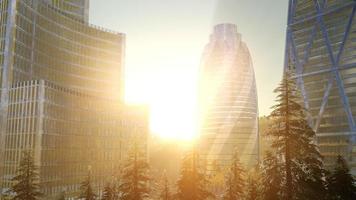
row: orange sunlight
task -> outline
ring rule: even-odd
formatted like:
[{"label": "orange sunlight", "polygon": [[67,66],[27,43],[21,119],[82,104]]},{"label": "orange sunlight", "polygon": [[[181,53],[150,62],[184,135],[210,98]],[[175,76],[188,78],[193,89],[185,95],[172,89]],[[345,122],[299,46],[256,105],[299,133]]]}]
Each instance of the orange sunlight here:
[{"label": "orange sunlight", "polygon": [[170,68],[166,68],[162,67],[163,70],[147,72],[145,76],[141,76],[126,85],[126,101],[129,103],[143,103],[148,105],[150,110],[150,130],[152,135],[157,135],[161,138],[166,140],[193,141],[197,136],[197,124],[196,88],[197,76],[192,72],[183,71],[178,67],[175,66]]}]

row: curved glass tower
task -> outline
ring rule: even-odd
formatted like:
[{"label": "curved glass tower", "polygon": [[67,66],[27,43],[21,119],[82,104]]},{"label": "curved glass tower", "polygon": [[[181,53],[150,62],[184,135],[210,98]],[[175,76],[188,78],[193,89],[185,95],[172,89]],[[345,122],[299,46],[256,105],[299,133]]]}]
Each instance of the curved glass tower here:
[{"label": "curved glass tower", "polygon": [[288,21],[286,55],[286,62],[285,69],[293,72],[303,97],[302,101],[309,112],[308,120],[311,126],[317,133],[317,141],[327,166],[331,167],[335,164],[335,160],[338,155],[342,155],[348,160],[353,173],[356,174],[356,58],[356,45],[355,41],[356,37],[356,21],[355,17],[356,7],[356,2],[348,0],[328,1],[321,1],[309,0],[305,1],[297,0],[290,0]]},{"label": "curved glass tower", "polygon": [[239,152],[241,160],[246,166],[251,166],[258,161],[258,111],[257,96],[254,72],[251,57],[247,46],[242,40],[241,36],[237,31],[236,25],[230,24],[220,24],[215,27],[209,43],[205,48],[202,60],[201,67],[199,88],[200,92],[199,100],[200,108],[200,147],[202,156],[208,164],[213,162],[217,162],[222,165],[228,165],[235,150]]}]

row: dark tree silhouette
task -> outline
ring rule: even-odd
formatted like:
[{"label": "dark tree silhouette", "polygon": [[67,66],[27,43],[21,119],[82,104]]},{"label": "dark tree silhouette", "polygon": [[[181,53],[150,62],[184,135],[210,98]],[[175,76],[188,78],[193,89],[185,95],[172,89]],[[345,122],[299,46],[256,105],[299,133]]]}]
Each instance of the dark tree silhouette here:
[{"label": "dark tree silhouette", "polygon": [[350,174],[350,170],[345,159],[341,156],[338,156],[334,170],[331,172],[327,178],[328,186],[328,199],[333,200],[352,200],[356,199],[356,181],[354,177]]},{"label": "dark tree silhouette", "polygon": [[208,188],[216,197],[220,197],[224,194],[225,190],[225,176],[226,170],[217,162],[219,161],[214,160],[209,167],[211,168],[208,175],[209,186]]},{"label": "dark tree silhouette", "polygon": [[282,81],[279,86],[275,91],[278,94],[277,99],[277,105],[274,106],[271,114],[272,122],[271,128],[268,131],[268,135],[274,137],[272,147],[276,149],[276,153],[282,162],[281,174],[284,176],[282,180],[283,185],[281,194],[285,200],[300,199],[324,199],[323,195],[325,194],[325,183],[323,179],[325,174],[323,166],[322,158],[314,142],[315,132],[310,128],[306,119],[305,112],[302,106],[298,103],[301,99],[294,80],[289,73],[285,73]]},{"label": "dark tree silhouette", "polygon": [[229,173],[227,174],[226,189],[223,199],[226,200],[231,200],[242,199],[245,195],[244,191],[246,190],[245,185],[246,187],[245,180],[245,172],[240,162],[239,157],[237,152],[235,152],[232,158],[232,161]]},{"label": "dark tree silhouette", "polygon": [[14,200],[35,200],[39,199],[43,195],[42,194],[39,190],[39,175],[37,171],[38,170],[34,163],[34,160],[31,151],[25,151],[22,156],[22,158],[20,162],[20,165],[17,171],[17,175],[11,180],[15,182],[15,184],[11,187],[10,192],[14,194],[12,198]]},{"label": "dark tree silhouette", "polygon": [[259,197],[258,185],[257,181],[253,176],[249,176],[247,183],[247,192],[245,200],[257,200]]},{"label": "dark tree silhouette", "polygon": [[88,174],[85,179],[81,184],[80,190],[81,192],[79,198],[79,199],[88,200],[95,200],[97,196],[94,191],[92,187],[91,178],[91,173],[92,172],[88,171]]},{"label": "dark tree silhouette", "polygon": [[168,178],[166,174],[167,173],[164,173],[163,180],[162,190],[160,195],[160,199],[163,200],[171,200],[173,199],[172,196],[170,189]]},{"label": "dark tree silhouette", "polygon": [[149,195],[149,191],[150,191],[148,183],[150,179],[148,175],[149,166],[146,159],[140,151],[137,143],[135,141],[127,163],[124,167],[123,172],[121,179],[121,183],[119,187],[119,191],[122,200],[141,200],[147,198]]},{"label": "dark tree silhouette", "polygon": [[101,199],[104,200],[118,200],[118,192],[114,184],[107,183],[106,186],[105,186],[103,191],[103,195]]},{"label": "dark tree silhouette", "polygon": [[260,163],[258,163],[254,168],[254,169],[249,172],[249,176],[247,182],[247,193],[245,199],[246,200],[260,200],[261,194],[261,168]]},{"label": "dark tree silhouette", "polygon": [[183,158],[183,162],[181,168],[180,177],[177,183],[177,191],[176,198],[179,200],[205,200],[213,196],[213,194],[207,190],[208,182],[206,175],[204,174],[199,166],[199,156],[195,150],[189,153]]},{"label": "dark tree silhouette", "polygon": [[281,196],[282,176],[283,178],[282,169],[281,171],[282,166],[276,156],[274,155],[270,152],[266,152],[262,165],[261,179],[262,191],[261,190],[262,195],[261,195],[263,200],[278,200],[282,199]]}]

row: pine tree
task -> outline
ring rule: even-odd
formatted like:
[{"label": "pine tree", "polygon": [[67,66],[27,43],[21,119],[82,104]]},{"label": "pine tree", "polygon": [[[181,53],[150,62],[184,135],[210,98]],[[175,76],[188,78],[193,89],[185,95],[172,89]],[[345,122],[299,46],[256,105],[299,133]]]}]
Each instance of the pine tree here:
[{"label": "pine tree", "polygon": [[177,191],[176,198],[179,200],[205,200],[213,196],[213,194],[207,190],[208,182],[206,175],[202,171],[202,170],[199,166],[199,157],[198,153],[194,150],[183,158],[179,180],[177,182]]},{"label": "pine tree", "polygon": [[35,166],[33,157],[31,151],[26,151],[25,153],[24,151],[22,158],[20,162],[20,165],[17,171],[17,176],[16,176],[11,180],[15,182],[15,183],[10,190],[15,195],[11,198],[14,200],[35,200],[39,199],[43,195],[42,194],[39,190],[39,175],[37,171],[37,167]]},{"label": "pine tree", "polygon": [[164,174],[163,181],[163,185],[162,190],[160,195],[160,199],[163,200],[172,200],[172,195],[170,190],[168,178],[165,172]]},{"label": "pine tree", "polygon": [[121,195],[121,200],[141,200],[147,198],[149,195],[149,185],[148,183],[150,179],[147,174],[149,169],[149,166],[145,158],[143,158],[142,154],[139,150],[138,145],[135,141],[132,151],[130,154],[128,161],[123,170],[123,173],[121,179],[121,183],[119,187],[119,191]]},{"label": "pine tree", "polygon": [[306,120],[305,111],[301,105],[297,102],[301,99],[294,81],[288,73],[286,73],[281,83],[275,92],[278,93],[277,100],[278,104],[271,108],[275,110],[270,114],[273,121],[271,129],[267,133],[275,138],[271,147],[275,148],[279,158],[283,161],[282,173],[284,176],[282,181],[284,184],[282,192],[283,198],[287,200],[298,199],[322,199],[322,196],[325,192],[325,184],[323,180],[324,174],[322,158],[314,142],[315,133],[309,126]]},{"label": "pine tree", "polygon": [[85,180],[81,183],[81,188],[80,186],[81,193],[79,197],[79,199],[88,200],[95,200],[97,195],[94,192],[92,187],[91,178],[91,174],[89,170],[88,173],[88,174]]},{"label": "pine tree", "polygon": [[327,178],[328,186],[328,199],[333,200],[352,200],[356,199],[356,181],[354,177],[350,174],[350,170],[345,159],[341,156],[338,156],[335,168]]},{"label": "pine tree", "polygon": [[108,182],[104,188],[102,199],[103,200],[118,200],[118,196],[117,191],[115,185],[109,183]]},{"label": "pine tree", "polygon": [[281,197],[282,177],[283,175],[281,170],[282,166],[276,156],[277,155],[274,155],[270,152],[266,152],[265,157],[262,164],[261,181],[262,188],[261,195],[263,200],[278,200],[282,199]]},{"label": "pine tree", "polygon": [[209,173],[208,180],[209,178],[209,190],[218,197],[220,197],[223,195],[225,188],[224,183],[225,185],[225,176],[226,170],[223,169],[219,163],[216,160],[212,162],[211,166],[211,170]]},{"label": "pine tree", "polygon": [[257,181],[258,181],[253,175],[249,175],[249,177],[247,183],[247,192],[245,200],[258,200],[259,196],[258,185]]},{"label": "pine tree", "polygon": [[226,190],[223,199],[226,200],[232,200],[241,199],[244,197],[245,183],[245,172],[240,162],[239,157],[237,152],[235,152],[232,158],[232,162],[231,166],[230,171],[228,174],[227,180],[225,186],[226,184]]},{"label": "pine tree", "polygon": [[250,171],[249,176],[247,182],[247,193],[245,199],[246,200],[260,200],[261,198],[261,168],[260,163],[257,163],[253,170]]}]

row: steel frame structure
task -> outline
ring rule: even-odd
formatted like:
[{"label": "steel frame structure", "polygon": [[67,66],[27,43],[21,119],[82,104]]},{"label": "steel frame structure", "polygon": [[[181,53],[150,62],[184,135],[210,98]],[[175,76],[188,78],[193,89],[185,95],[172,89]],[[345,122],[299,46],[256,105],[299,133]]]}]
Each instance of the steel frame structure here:
[{"label": "steel frame structure", "polygon": [[[308,119],[310,124],[320,137],[324,133],[318,130],[322,123],[324,113],[329,101],[331,92],[336,81],[336,87],[338,91],[343,108],[347,118],[349,142],[347,156],[351,162],[353,147],[356,143],[356,127],[355,118],[349,98],[351,92],[346,92],[344,79],[342,75],[342,70],[351,69],[356,69],[356,62],[345,64],[341,63],[343,53],[346,51],[345,48],[352,33],[353,22],[355,22],[356,4],[356,0],[348,1],[342,0],[338,1],[316,0],[289,0],[288,21],[285,56],[285,71],[291,71],[295,74],[294,77],[300,90],[303,99],[304,105],[307,110],[318,109],[317,113],[308,112]],[[324,74],[329,75],[323,94],[320,107],[316,108],[310,105],[310,100],[307,86],[304,82],[305,78],[314,76]],[[306,71],[305,67],[311,55],[313,43],[316,39],[318,32],[320,35],[319,42],[323,43],[318,48],[326,51],[327,53],[318,56],[327,56],[330,61],[330,65],[325,65],[315,71]],[[341,22],[346,24],[342,33],[342,39],[335,41],[336,33],[330,32],[337,28],[332,26],[327,27],[326,22],[326,18],[330,19],[330,15],[339,14],[342,12],[349,13],[347,18]],[[310,32],[308,40],[304,39],[302,45],[296,33],[305,27],[307,23]],[[352,52],[348,52],[356,56],[356,50]],[[334,47],[338,45],[337,51]],[[341,130],[335,132],[346,132]],[[319,65],[325,63],[318,63]]]}]

